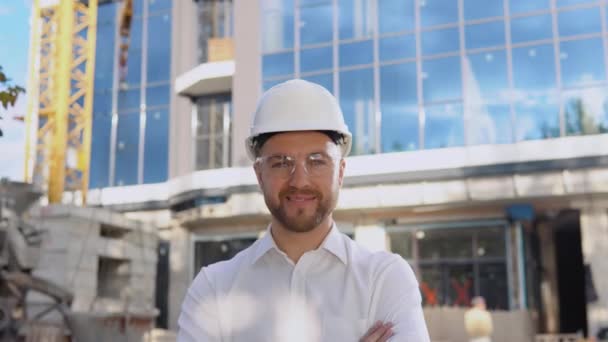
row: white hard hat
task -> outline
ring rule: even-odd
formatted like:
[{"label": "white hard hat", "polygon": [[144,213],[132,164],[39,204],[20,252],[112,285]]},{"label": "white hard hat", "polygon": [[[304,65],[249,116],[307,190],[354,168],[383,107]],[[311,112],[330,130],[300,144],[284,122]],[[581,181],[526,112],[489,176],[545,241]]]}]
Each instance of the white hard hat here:
[{"label": "white hard hat", "polygon": [[300,79],[294,79],[275,85],[264,93],[258,103],[257,108],[254,114],[250,134],[246,141],[246,146],[248,154],[253,161],[255,157],[254,139],[261,134],[268,133],[295,131],[334,131],[339,133],[345,138],[341,145],[343,156],[346,157],[350,151],[352,143],[352,135],[344,121],[343,115],[337,100],[330,92],[320,85]]}]

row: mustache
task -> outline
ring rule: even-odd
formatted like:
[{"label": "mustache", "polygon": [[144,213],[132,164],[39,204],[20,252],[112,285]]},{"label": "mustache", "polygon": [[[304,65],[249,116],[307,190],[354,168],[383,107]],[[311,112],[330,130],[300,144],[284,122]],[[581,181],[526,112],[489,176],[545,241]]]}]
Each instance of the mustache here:
[{"label": "mustache", "polygon": [[284,189],[279,192],[279,197],[282,198],[288,196],[298,195],[309,196],[314,196],[319,199],[322,198],[322,194],[318,191],[313,189],[307,188],[309,189],[300,189],[293,187],[289,187],[285,189]]}]

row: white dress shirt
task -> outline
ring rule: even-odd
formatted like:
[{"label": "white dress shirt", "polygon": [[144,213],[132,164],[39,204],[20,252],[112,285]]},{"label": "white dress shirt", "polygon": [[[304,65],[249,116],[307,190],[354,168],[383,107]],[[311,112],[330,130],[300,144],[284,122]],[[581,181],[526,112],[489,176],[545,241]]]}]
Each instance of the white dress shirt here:
[{"label": "white dress shirt", "polygon": [[202,268],[187,291],[178,322],[179,326],[178,342],[207,341],[241,342],[296,341],[309,342],[324,341],[357,342],[376,321],[393,322],[395,334],[389,341],[429,342],[429,338],[421,306],[421,297],[417,281],[412,270],[405,260],[398,255],[385,252],[370,252],[340,232],[334,225],[319,249],[306,252],[295,265],[276,245],[270,232],[230,260],[221,262]]}]

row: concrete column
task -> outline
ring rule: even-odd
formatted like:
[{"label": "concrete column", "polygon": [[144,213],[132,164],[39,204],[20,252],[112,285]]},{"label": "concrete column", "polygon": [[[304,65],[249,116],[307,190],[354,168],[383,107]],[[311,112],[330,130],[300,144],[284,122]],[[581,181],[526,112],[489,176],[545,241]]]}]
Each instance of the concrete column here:
[{"label": "concrete column", "polygon": [[581,208],[581,226],[582,244],[584,263],[590,265],[594,285],[598,296],[598,300],[587,304],[588,329],[590,336],[595,336],[598,330],[602,327],[608,327],[608,202],[602,203],[592,203]]},{"label": "concrete column", "polygon": [[544,331],[548,333],[559,333],[560,322],[559,319],[559,304],[558,281],[554,233],[552,225],[547,222],[542,222],[537,227],[541,247],[541,259],[543,271],[541,275],[541,286],[540,286],[542,305],[544,309],[542,321],[544,325]]},{"label": "concrete column", "polygon": [[251,163],[246,153],[244,142],[248,135],[251,122],[251,116],[254,111],[261,92],[261,36],[260,27],[261,5],[259,0],[234,0],[234,17],[235,33],[234,37],[235,53],[235,74],[233,80],[233,91],[232,152],[232,166],[245,166]]},{"label": "concrete column", "polygon": [[190,238],[190,231],[176,224],[171,231],[170,277],[169,306],[169,330],[178,330],[177,320],[181,311],[181,306],[187,290],[193,278],[191,272],[191,266],[192,256]]}]

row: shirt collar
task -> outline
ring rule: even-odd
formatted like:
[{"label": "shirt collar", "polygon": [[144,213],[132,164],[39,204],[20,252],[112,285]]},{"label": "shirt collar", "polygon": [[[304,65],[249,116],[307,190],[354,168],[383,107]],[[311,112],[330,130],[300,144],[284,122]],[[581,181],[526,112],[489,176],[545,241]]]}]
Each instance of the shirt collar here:
[{"label": "shirt collar", "polygon": [[[334,223],[329,233],[322,243],[320,248],[324,249],[338,258],[343,264],[347,265],[347,251],[343,237]],[[263,237],[258,241],[257,248],[254,249],[254,253],[251,262],[252,265],[256,263],[260,258],[273,248],[280,252],[281,252],[277,246],[272,236],[269,225]]]}]

